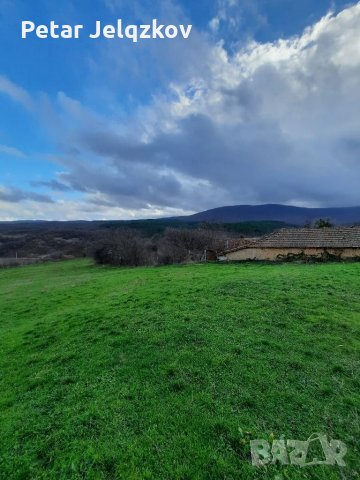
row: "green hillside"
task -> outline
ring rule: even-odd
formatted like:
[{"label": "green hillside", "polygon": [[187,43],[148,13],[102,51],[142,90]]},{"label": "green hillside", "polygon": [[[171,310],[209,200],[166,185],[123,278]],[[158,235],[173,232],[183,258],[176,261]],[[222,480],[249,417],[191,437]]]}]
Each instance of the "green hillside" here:
[{"label": "green hillside", "polygon": [[[149,479],[159,480],[258,479],[358,479],[360,468],[360,375],[360,264],[292,265],[220,265],[216,264],[154,268],[118,269],[95,267],[87,261],[70,261],[0,271],[0,480]],[[304,440],[318,431],[347,444],[346,467],[324,466],[302,468],[291,466],[252,467],[250,455],[249,439],[286,438]]]}]

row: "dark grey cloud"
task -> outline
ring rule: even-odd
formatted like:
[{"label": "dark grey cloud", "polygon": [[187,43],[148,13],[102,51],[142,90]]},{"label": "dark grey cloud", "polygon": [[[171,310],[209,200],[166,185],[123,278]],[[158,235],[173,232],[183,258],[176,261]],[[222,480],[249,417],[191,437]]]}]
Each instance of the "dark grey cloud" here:
[{"label": "dark grey cloud", "polygon": [[[259,199],[257,192],[268,188],[269,181],[273,190],[284,173],[274,159],[287,158],[291,151],[291,147],[276,126],[264,123],[254,123],[238,128],[219,128],[209,117],[202,115],[193,115],[177,123],[176,133],[162,133],[146,144],[133,142],[109,133],[93,135],[85,135],[82,140],[84,145],[93,153],[107,159],[103,169],[93,169],[85,162],[80,164],[75,160],[68,173],[62,173],[59,177],[74,189],[92,194],[99,192],[112,199],[115,204],[132,208],[144,208],[149,204],[164,207],[170,206],[186,209],[202,208],[238,198]],[[290,192],[284,191],[284,199]]]},{"label": "dark grey cloud", "polygon": [[34,192],[29,192],[15,187],[5,188],[0,187],[0,201],[8,202],[13,203],[19,203],[26,200],[43,203],[55,203],[49,196],[41,194]]},{"label": "dark grey cloud", "polygon": [[[60,178],[70,185],[74,190],[78,190],[91,196],[92,202],[101,204],[105,203],[128,208],[144,208],[149,204],[156,205],[177,207],[177,201],[181,195],[181,185],[175,174],[164,171],[158,171],[151,166],[137,163],[124,165],[123,168],[114,169],[109,167],[104,169],[92,168],[85,163],[75,165],[69,173],[61,173]],[[95,197],[99,193],[104,196]]]}]

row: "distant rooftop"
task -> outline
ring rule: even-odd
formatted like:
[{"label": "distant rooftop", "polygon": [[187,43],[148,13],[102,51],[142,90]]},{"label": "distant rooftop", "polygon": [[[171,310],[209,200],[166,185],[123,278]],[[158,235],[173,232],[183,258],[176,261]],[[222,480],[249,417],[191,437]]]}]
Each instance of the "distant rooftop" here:
[{"label": "distant rooftop", "polygon": [[260,248],[287,248],[291,247],[298,248],[360,248],[360,227],[335,227],[333,228],[318,228],[282,229],[266,236],[256,241],[251,243],[251,247]]}]

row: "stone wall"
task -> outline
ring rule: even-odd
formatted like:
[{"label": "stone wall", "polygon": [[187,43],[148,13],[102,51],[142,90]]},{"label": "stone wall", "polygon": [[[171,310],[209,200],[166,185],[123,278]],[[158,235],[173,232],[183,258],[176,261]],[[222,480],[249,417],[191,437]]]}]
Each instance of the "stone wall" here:
[{"label": "stone wall", "polygon": [[317,248],[308,248],[304,249],[296,248],[289,248],[285,249],[281,248],[248,248],[225,254],[223,259],[229,261],[259,260],[270,261],[277,261],[295,259],[298,257],[299,259],[308,257],[316,259],[327,258],[331,259],[332,258],[341,260],[348,259],[360,259],[360,248],[331,249]]}]

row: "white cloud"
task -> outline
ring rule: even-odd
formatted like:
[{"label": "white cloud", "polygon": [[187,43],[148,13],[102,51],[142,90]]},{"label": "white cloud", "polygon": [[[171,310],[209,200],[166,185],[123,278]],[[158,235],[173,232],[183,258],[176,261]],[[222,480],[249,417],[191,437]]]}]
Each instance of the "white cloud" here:
[{"label": "white cloud", "polygon": [[251,30],[256,31],[258,27],[262,27],[267,24],[267,18],[260,10],[257,1],[251,0],[217,0],[216,5],[216,14],[209,23],[209,26],[212,33],[223,38],[227,38],[231,42],[235,44],[241,39],[247,38],[251,35],[248,29],[248,23],[251,23]]},{"label": "white cloud", "polygon": [[30,95],[22,88],[14,83],[4,76],[0,74],[0,93],[2,93],[9,96],[12,100],[21,104],[26,108],[31,110],[33,106],[33,102]]},{"label": "white cloud", "polygon": [[119,219],[128,220],[139,219],[156,218],[166,216],[170,217],[194,212],[185,212],[180,209],[165,208],[159,209],[155,206],[150,205],[146,208],[142,209],[130,209],[106,205],[95,205],[87,201],[70,201],[60,200],[56,203],[56,207],[52,204],[41,204],[35,201],[31,201],[20,203],[13,203],[5,202],[0,199],[0,221],[12,221],[21,219],[26,220],[49,220],[59,221],[82,220],[93,220],[94,218],[98,220]]},{"label": "white cloud", "polygon": [[220,20],[219,17],[213,17],[209,23],[209,26],[212,32],[216,33],[219,29],[220,24]]},{"label": "white cloud", "polygon": [[0,153],[1,153],[19,158],[26,158],[26,154],[20,150],[14,147],[12,147],[0,144]]}]

